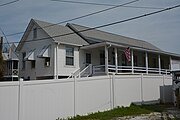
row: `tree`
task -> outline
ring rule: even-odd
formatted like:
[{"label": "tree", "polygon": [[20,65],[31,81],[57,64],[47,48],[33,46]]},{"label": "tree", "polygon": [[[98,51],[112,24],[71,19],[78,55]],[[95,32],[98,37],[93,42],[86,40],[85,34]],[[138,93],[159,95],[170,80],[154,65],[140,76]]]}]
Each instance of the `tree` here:
[{"label": "tree", "polygon": [[4,71],[3,67],[4,69],[3,60],[2,51],[3,41],[3,37],[1,37],[0,46],[0,80],[3,80]]}]

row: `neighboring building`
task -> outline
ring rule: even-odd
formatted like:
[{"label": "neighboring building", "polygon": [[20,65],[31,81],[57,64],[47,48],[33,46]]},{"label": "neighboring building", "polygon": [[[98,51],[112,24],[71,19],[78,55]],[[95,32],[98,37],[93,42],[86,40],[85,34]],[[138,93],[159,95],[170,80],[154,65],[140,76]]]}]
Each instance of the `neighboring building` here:
[{"label": "neighboring building", "polygon": [[178,107],[179,109],[180,107],[180,70],[174,70],[176,71],[172,71],[172,77],[173,75],[172,79],[173,83],[172,81],[173,88],[172,86],[173,90],[173,101],[174,105]]},{"label": "neighboring building", "polygon": [[[17,48],[19,54],[20,64],[20,77],[22,77],[26,80],[31,79],[31,80],[40,79],[52,79],[72,77],[74,75],[78,76],[76,77],[108,74],[114,73],[117,74],[134,74],[138,73],[153,74],[169,74],[172,69],[177,68],[177,64],[180,64],[180,55],[169,53],[161,50],[148,42],[118,35],[94,29],[90,29],[86,27],[74,24],[68,24],[65,26],[54,24],[32,19],[29,24]],[[127,61],[126,56],[123,52],[129,47],[130,49],[130,62]]]},{"label": "neighboring building", "polygon": [[8,51],[4,53],[2,53],[4,62],[4,81],[18,81],[19,69],[19,61],[17,53],[15,53],[16,46],[13,44],[12,44]]}]

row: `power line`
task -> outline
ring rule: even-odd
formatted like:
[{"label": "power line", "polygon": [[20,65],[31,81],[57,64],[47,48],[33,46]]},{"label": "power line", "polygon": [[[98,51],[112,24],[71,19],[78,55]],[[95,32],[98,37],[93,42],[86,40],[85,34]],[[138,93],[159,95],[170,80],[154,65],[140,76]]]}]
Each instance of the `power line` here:
[{"label": "power line", "polygon": [[[66,3],[79,4],[91,5],[104,6],[117,6],[114,4],[109,4],[101,3],[87,2],[73,1],[68,1],[70,0],[66,1],[68,0],[52,0],[50,1],[61,2]],[[141,6],[123,6],[121,7],[135,8],[148,9],[165,9],[163,8],[157,7],[153,7]]]},{"label": "power line", "polygon": [[[122,4],[118,5],[108,8],[94,12],[84,15],[77,17],[67,20],[59,22],[58,23],[46,26],[42,27],[45,28],[53,26],[60,24],[69,22],[80,19],[91,16],[96,14],[103,13],[103,12],[111,10],[116,8],[121,7],[125,5],[126,5],[137,2],[138,1],[140,0],[135,0]],[[7,36],[12,36],[25,33],[25,32],[16,32],[18,33],[14,33],[6,35]],[[27,31],[26,32],[30,32],[31,30]],[[39,28],[37,29],[41,29],[43,28]]]},{"label": "power line", "polygon": [[5,6],[19,1],[20,0],[16,0],[2,4],[0,4],[0,8],[2,6]]},{"label": "power line", "polygon": [[[80,33],[96,29],[105,27],[110,26],[117,24],[118,24],[134,20],[149,16],[160,13],[166,11],[174,9],[180,7],[180,4],[172,7],[169,7],[164,9],[153,12],[152,12],[145,14],[134,17],[129,18],[127,19],[114,22],[98,26],[92,28],[88,28],[83,30],[78,31],[75,33],[76,32],[72,32],[64,34],[54,36],[50,37],[48,37],[37,39],[33,40],[35,39],[32,39],[28,41],[22,41],[25,42],[31,42],[40,41],[52,38],[61,37],[70,35],[78,33]],[[14,43],[22,43],[20,42],[11,42]]]}]

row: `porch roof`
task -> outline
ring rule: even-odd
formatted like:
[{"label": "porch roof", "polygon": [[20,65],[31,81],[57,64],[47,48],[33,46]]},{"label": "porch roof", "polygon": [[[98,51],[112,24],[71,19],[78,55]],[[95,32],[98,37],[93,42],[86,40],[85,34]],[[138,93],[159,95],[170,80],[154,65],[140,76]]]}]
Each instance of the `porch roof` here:
[{"label": "porch roof", "polygon": [[[130,46],[127,45],[123,45],[115,43],[109,42],[103,42],[99,43],[93,44],[86,46],[82,46],[81,49],[86,49],[84,50],[91,49],[101,47],[102,47],[106,45],[117,47],[126,48]],[[168,52],[156,50],[141,48],[137,47],[133,46],[134,47],[130,47],[131,49],[143,51],[151,52],[155,53],[168,55],[176,57],[180,57],[180,55],[178,54]]]}]

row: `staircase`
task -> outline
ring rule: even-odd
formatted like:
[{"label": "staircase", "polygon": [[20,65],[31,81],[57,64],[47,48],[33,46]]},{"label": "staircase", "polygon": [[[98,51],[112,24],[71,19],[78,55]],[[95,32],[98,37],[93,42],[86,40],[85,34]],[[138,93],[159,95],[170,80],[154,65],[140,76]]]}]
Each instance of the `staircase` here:
[{"label": "staircase", "polygon": [[92,64],[87,65],[89,66],[82,67],[78,69],[72,73],[71,74],[67,79],[71,78],[75,78],[88,77],[92,75]]}]

